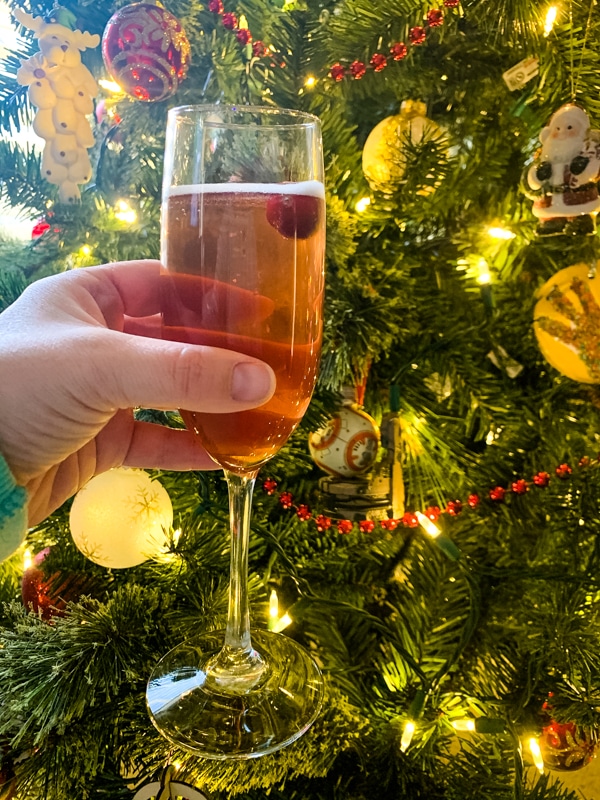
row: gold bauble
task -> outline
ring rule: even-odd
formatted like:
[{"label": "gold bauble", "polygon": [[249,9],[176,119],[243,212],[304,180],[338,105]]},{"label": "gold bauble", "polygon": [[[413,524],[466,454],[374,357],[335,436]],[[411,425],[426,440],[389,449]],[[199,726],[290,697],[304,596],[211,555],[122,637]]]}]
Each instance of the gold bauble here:
[{"label": "gold bauble", "polygon": [[407,139],[418,145],[422,140],[440,142],[444,140],[445,136],[440,127],[426,116],[426,106],[421,101],[403,101],[399,114],[383,119],[370,133],[363,148],[362,163],[364,174],[372,190],[393,188],[401,182],[406,168],[406,159],[403,152]]},{"label": "gold bauble", "polygon": [[590,277],[590,267],[583,262],[563,269],[550,278],[538,292],[539,299],[534,310],[534,329],[541,352],[547,361],[562,374],[578,382],[594,384],[600,383],[600,276]]}]

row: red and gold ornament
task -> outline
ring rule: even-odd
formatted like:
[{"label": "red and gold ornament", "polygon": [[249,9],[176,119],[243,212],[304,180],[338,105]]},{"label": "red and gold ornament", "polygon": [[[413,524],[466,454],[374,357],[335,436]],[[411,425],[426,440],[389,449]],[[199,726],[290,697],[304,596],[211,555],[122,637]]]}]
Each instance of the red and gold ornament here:
[{"label": "red and gold ornament", "polygon": [[107,71],[124,92],[134,99],[146,102],[162,101],[172,96],[186,77],[190,61],[190,45],[185,32],[179,20],[162,6],[146,2],[123,6],[108,21],[102,39],[102,54]]},{"label": "red and gold ornament", "polygon": [[81,576],[69,575],[62,576],[58,573],[48,574],[44,571],[41,565],[50,553],[50,546],[35,555],[31,565],[23,573],[21,584],[21,590],[22,602],[26,609],[32,611],[48,623],[52,618],[64,616],[68,602],[76,601],[85,590],[84,582]]},{"label": "red and gold ornament", "polygon": [[576,771],[589,764],[594,756],[596,743],[592,741],[585,731],[573,722],[562,723],[552,720],[543,727],[538,742],[544,764],[548,769],[557,771],[568,772]]}]

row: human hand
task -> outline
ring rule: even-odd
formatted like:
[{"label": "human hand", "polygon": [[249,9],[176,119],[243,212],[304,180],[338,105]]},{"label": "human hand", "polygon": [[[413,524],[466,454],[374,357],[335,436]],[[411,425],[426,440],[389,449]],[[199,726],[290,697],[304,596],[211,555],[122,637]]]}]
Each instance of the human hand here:
[{"label": "human hand", "polygon": [[0,315],[0,450],[18,483],[29,491],[29,524],[39,523],[95,475],[118,465],[173,470],[217,468],[193,433],[134,420],[132,408],[139,406],[165,410],[183,408],[199,412],[232,412],[262,405],[273,395],[276,377],[269,366],[253,358],[223,349],[151,339],[159,334],[159,261],[134,261],[84,268],[40,280],[29,286],[18,300]]}]

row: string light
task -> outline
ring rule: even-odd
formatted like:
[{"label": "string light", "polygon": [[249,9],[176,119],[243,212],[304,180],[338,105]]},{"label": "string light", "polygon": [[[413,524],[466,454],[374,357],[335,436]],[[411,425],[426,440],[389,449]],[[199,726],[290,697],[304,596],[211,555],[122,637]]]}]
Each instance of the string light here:
[{"label": "string light", "polygon": [[558,10],[558,6],[550,6],[546,14],[544,26],[544,36],[547,37],[551,32],[553,28],[557,18]]},{"label": "string light", "polygon": [[368,206],[370,205],[371,201],[369,197],[363,197],[357,201],[355,207],[357,212],[361,213],[365,211]]},{"label": "string light", "polygon": [[487,234],[493,238],[504,240],[510,240],[516,237],[515,233],[507,229],[497,226],[488,227]]},{"label": "string light", "polygon": [[23,570],[25,571],[31,567],[33,562],[33,558],[31,550],[28,547],[23,554]]},{"label": "string light", "polygon": [[86,257],[90,255],[91,255],[92,249],[89,245],[85,244],[80,249],[80,254]]},{"label": "string light", "polygon": [[435,542],[438,547],[452,560],[458,560],[460,557],[460,552],[452,540],[447,535],[443,534],[441,529],[427,516],[420,511],[416,511],[415,516],[423,529]]},{"label": "string light", "polygon": [[269,600],[269,611],[268,630],[274,632],[279,633],[289,626],[293,620],[286,612],[283,616],[279,617],[279,608],[278,597],[274,588],[271,592]]},{"label": "string light", "polygon": [[477,282],[481,285],[487,285],[491,283],[491,276],[487,262],[484,258],[480,258],[478,265],[479,275],[478,273]]},{"label": "string light", "polygon": [[415,514],[421,526],[423,527],[427,534],[433,538],[439,537],[441,533],[441,529],[428,517],[420,511],[416,511]]},{"label": "string light", "polygon": [[476,729],[475,720],[471,719],[460,719],[452,722],[452,726],[456,731],[463,732],[475,732]]},{"label": "string light", "polygon": [[528,742],[530,751],[534,762],[535,766],[542,775],[544,772],[544,764],[539,744],[535,737],[531,737]]},{"label": "string light", "polygon": [[317,81],[316,77],[315,77],[311,75],[306,78],[304,85],[307,88],[312,88],[316,85]]},{"label": "string light", "polygon": [[400,748],[401,752],[405,753],[412,741],[415,731],[416,727],[413,721],[409,720],[405,724],[402,735],[400,744]]},{"label": "string light", "polygon": [[120,221],[131,224],[137,220],[137,212],[131,207],[127,201],[121,199],[117,201],[116,206],[115,217]]},{"label": "string light", "polygon": [[119,94],[123,93],[123,91],[119,84],[113,81],[106,79],[100,79],[98,82],[99,85],[108,92],[115,94]]}]

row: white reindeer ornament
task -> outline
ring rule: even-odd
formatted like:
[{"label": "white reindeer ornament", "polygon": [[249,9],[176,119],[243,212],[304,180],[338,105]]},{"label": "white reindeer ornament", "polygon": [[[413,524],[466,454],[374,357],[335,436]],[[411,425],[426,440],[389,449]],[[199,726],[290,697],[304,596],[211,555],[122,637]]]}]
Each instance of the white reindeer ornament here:
[{"label": "white reindeer ornament", "polygon": [[94,136],[87,116],[93,112],[93,100],[99,89],[91,73],[81,61],[81,51],[98,46],[100,39],[98,35],[71,29],[55,21],[48,22],[16,8],[14,15],[18,22],[32,31],[39,44],[40,51],[30,58],[22,61],[16,77],[19,84],[28,86],[28,99],[37,110],[33,123],[34,132],[45,141],[41,170],[42,176],[49,182],[58,186],[60,202],[74,205],[80,198],[79,184],[90,182],[92,169],[87,150],[94,145]]}]

